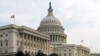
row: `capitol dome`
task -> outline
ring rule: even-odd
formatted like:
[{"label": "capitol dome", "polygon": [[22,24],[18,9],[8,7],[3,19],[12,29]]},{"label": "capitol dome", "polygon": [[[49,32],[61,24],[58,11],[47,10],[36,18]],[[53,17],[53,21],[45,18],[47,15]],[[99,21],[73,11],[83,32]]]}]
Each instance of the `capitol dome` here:
[{"label": "capitol dome", "polygon": [[59,20],[59,19],[56,18],[53,14],[53,10],[51,6],[51,3],[50,3],[48,11],[48,13],[47,17],[42,20],[40,24],[40,26],[47,25],[57,25],[61,26],[61,24]]},{"label": "capitol dome", "polygon": [[61,26],[61,24],[59,20],[54,16],[48,16],[42,20],[40,24],[41,26],[44,25],[57,25]]},{"label": "capitol dome", "polygon": [[53,15],[53,10],[51,6],[51,1],[49,4],[48,14],[40,23],[40,25],[37,30],[38,31],[42,33],[46,34],[50,36],[50,39],[51,43],[65,43],[66,41],[66,37],[67,37],[65,33],[64,34],[64,29],[62,25],[61,24],[60,20]]}]

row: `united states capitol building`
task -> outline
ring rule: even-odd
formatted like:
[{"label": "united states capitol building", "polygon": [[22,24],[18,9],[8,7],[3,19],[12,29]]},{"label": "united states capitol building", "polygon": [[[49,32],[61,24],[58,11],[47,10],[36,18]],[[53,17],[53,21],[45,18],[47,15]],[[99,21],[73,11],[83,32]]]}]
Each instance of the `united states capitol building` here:
[{"label": "united states capitol building", "polygon": [[21,50],[25,53],[31,53],[29,54],[34,55],[39,51],[37,50],[41,50],[44,53],[49,55],[49,54],[53,53],[57,53],[60,56],[90,56],[90,49],[87,47],[81,45],[71,44],[67,44],[67,36],[64,32],[64,29],[59,19],[54,16],[53,11],[51,4],[51,1],[49,4],[48,15],[40,22],[40,26],[36,29],[38,30],[35,30],[26,26],[20,26],[13,24],[2,26],[0,26],[0,53],[2,54],[11,53],[15,53],[19,50]]}]

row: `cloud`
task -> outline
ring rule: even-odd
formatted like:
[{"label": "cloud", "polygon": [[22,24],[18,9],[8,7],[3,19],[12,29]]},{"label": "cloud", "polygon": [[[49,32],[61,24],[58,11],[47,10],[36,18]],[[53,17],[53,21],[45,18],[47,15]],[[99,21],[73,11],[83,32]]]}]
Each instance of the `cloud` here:
[{"label": "cloud", "polygon": [[[69,1],[70,5],[69,7],[64,4],[64,7],[62,3],[61,9],[59,9],[59,17],[61,17],[61,22],[62,20],[63,25],[66,29],[65,33],[66,32],[68,36],[68,43],[71,43],[80,44],[80,41],[83,40],[84,40],[84,45],[85,45],[91,48],[90,46],[93,46],[92,52],[97,52],[99,53],[100,51],[96,49],[98,49],[100,47],[98,42],[99,42],[98,38],[100,37],[99,35],[100,29],[100,24],[99,26],[100,22],[100,18],[99,20],[100,16],[99,18],[100,12],[100,3],[99,5],[100,1],[98,0],[99,1],[91,0],[86,1],[88,0],[76,0],[76,1],[74,0],[73,2]],[[72,41],[73,40],[75,41]]]},{"label": "cloud", "polygon": [[[99,35],[100,29],[100,0],[56,0],[58,1],[54,0],[51,0],[52,2],[52,8],[53,6],[55,16],[59,18],[57,19],[60,19],[62,24],[63,25],[68,36],[68,43],[71,43],[80,44],[80,40],[84,40],[84,45],[89,46],[87,47],[93,46],[92,52],[100,52],[99,50],[100,48],[99,42],[100,42],[98,38],[100,37]],[[42,0],[43,1],[37,0],[8,0],[10,1],[6,0],[0,0],[0,25],[12,24],[13,23],[13,19],[10,19],[10,16],[13,14],[15,14],[16,24],[19,25],[23,25],[36,29],[38,27],[41,20],[46,17],[47,14],[48,4],[50,0]]]}]

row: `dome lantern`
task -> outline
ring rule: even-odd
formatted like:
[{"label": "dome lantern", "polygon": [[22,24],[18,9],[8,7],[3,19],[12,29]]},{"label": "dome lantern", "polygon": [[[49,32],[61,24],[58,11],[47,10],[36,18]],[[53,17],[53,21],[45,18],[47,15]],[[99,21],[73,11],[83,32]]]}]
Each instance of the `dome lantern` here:
[{"label": "dome lantern", "polygon": [[46,16],[53,16],[53,10],[51,5],[51,1],[49,4],[48,15]]}]

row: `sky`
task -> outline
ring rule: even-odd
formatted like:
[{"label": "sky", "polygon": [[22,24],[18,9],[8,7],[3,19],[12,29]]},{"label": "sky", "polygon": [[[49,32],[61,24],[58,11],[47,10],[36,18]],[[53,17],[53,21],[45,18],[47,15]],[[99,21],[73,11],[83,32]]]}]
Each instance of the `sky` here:
[{"label": "sky", "polygon": [[[100,38],[99,40],[100,36],[100,0],[4,0],[0,0],[0,26],[11,24],[14,24],[14,19],[11,19],[10,17],[11,15],[15,15],[15,24],[20,26],[23,25],[34,29],[38,29],[37,28],[39,25],[42,19],[46,17],[48,12],[47,11],[47,10],[49,6],[49,2],[51,1],[52,3],[52,5],[54,12],[53,12],[56,17],[61,21],[62,25],[65,29],[65,33],[67,34],[67,44],[71,44],[84,45],[90,48],[92,53],[100,53]],[[79,41],[83,40],[83,43],[82,43]]]}]

